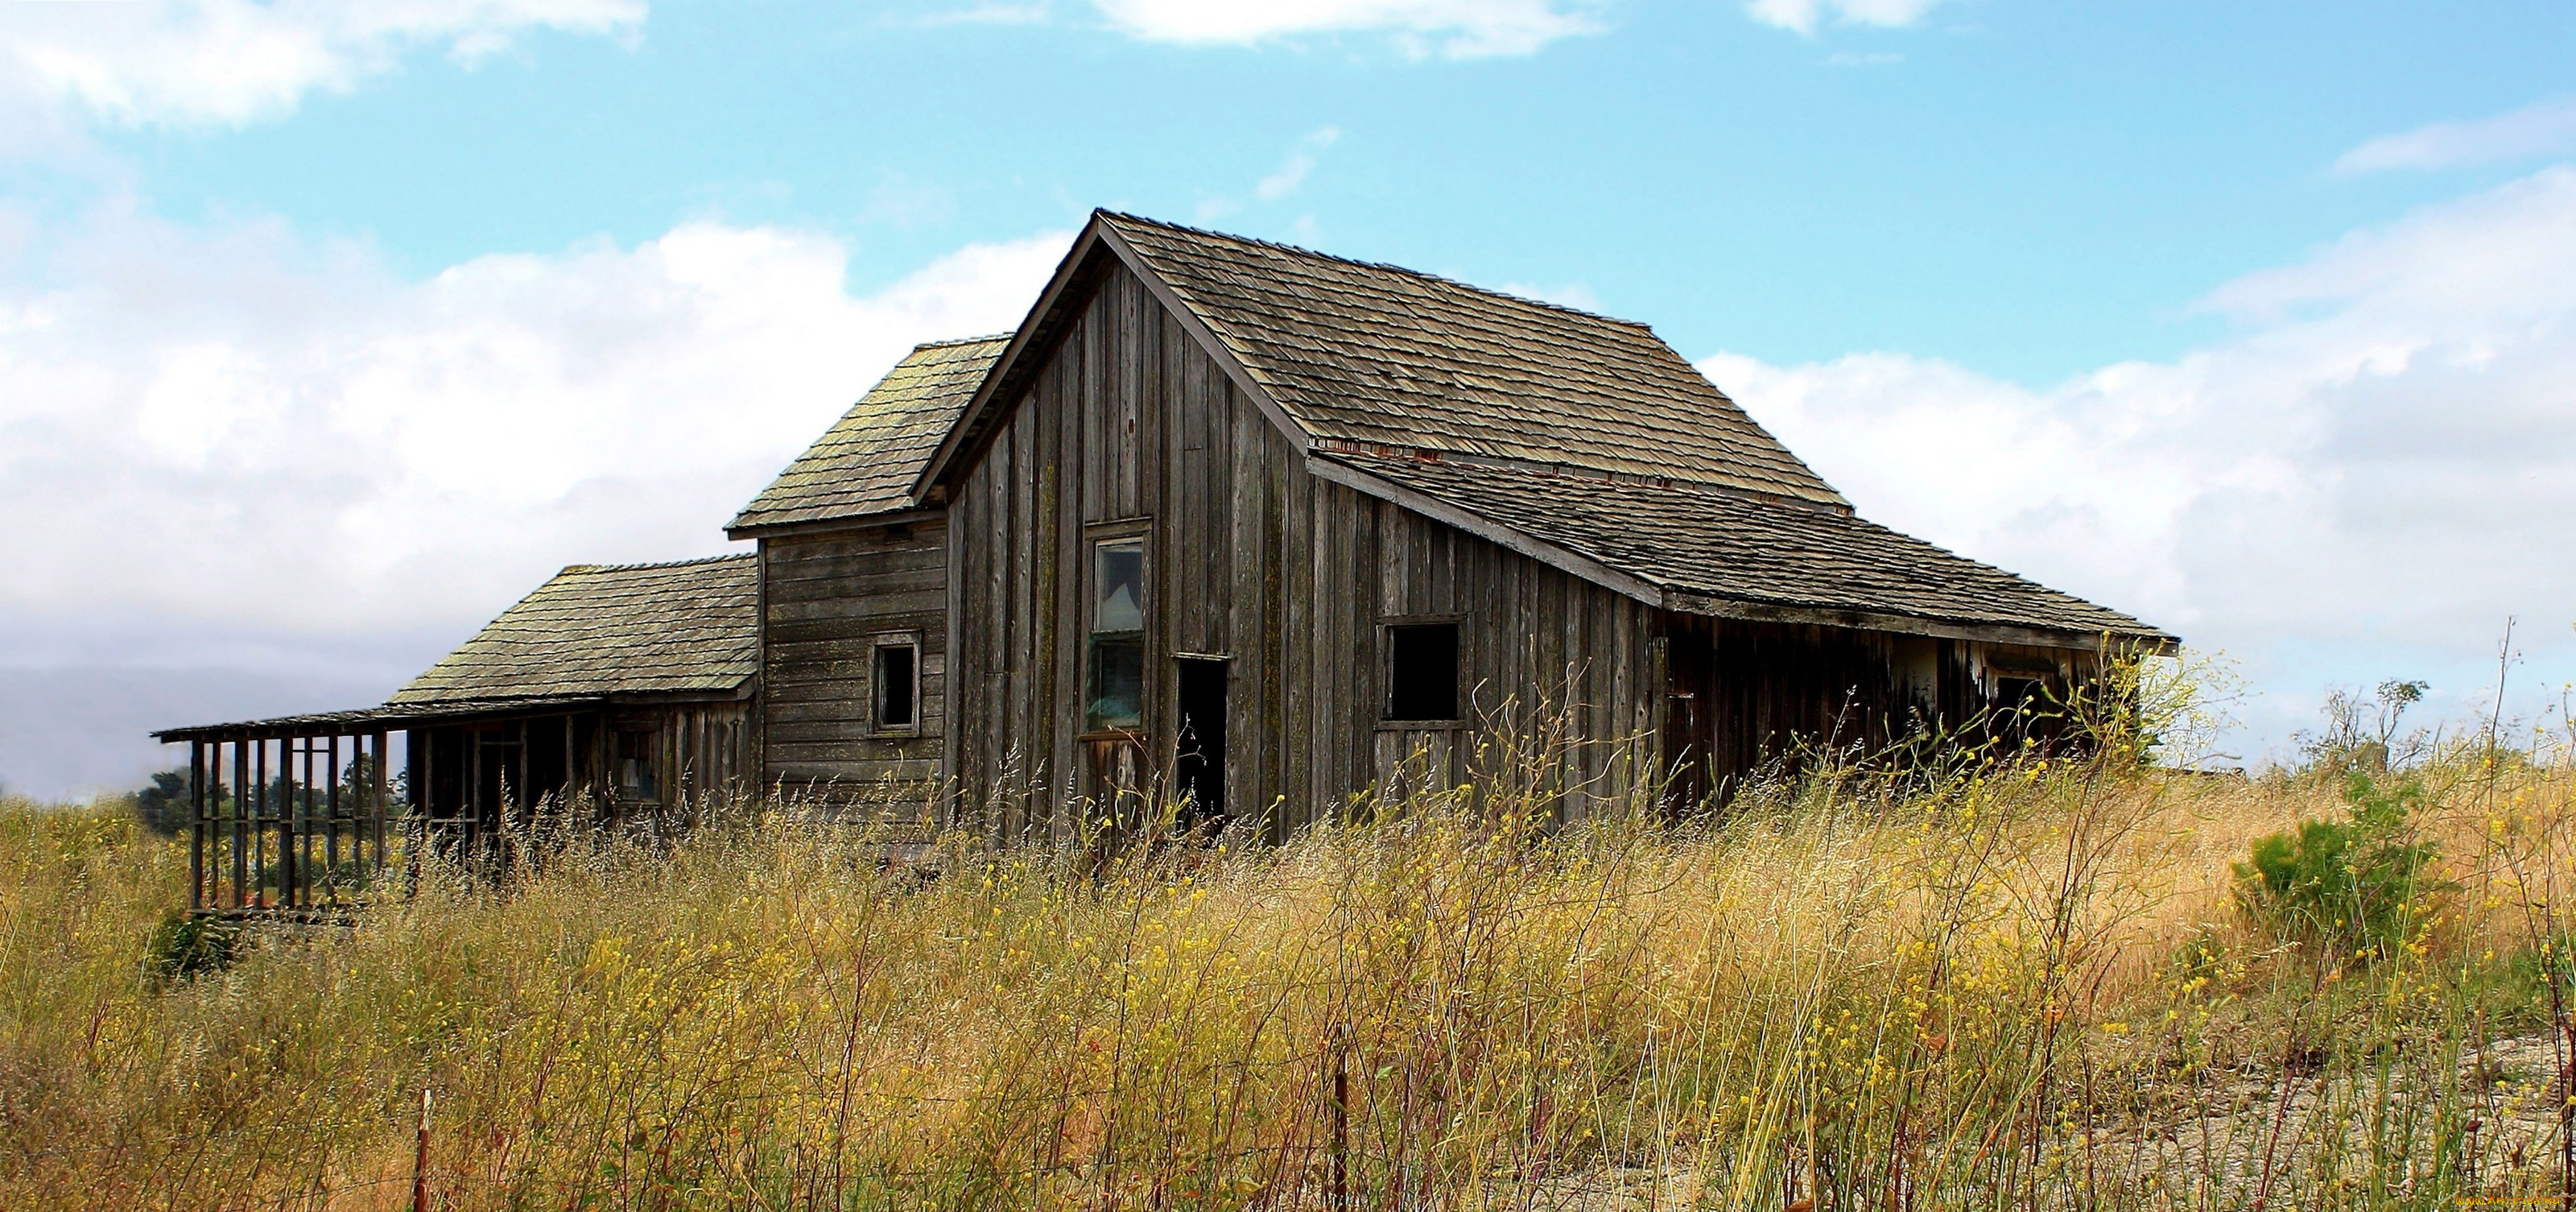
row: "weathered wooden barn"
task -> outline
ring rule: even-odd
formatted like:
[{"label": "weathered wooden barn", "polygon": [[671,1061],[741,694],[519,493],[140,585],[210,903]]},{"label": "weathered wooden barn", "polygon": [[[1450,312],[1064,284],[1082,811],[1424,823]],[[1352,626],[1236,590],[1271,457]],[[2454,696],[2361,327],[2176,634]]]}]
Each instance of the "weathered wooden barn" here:
[{"label": "weathered wooden barn", "polygon": [[736,518],[728,533],[760,543],[764,777],[794,783],[954,780],[1002,833],[1061,828],[1060,806],[1123,786],[1161,785],[1214,817],[1260,816],[1275,833],[1311,822],[1414,757],[1454,779],[1481,729],[1507,709],[1562,708],[1598,746],[1585,761],[1628,756],[1639,769],[1585,771],[1612,784],[1661,768],[1697,795],[1800,739],[1863,741],[2044,697],[2091,673],[2106,642],[2166,649],[2173,639],[2137,620],[1874,525],[1645,326],[1466,286],[1430,275],[1100,212],[1080,235],[1021,328],[998,338],[921,346]]},{"label": "weathered wooden barn", "polygon": [[1016,332],[916,348],[727,525],[756,553],[674,565],[569,568],[376,710],[160,733],[191,744],[202,779],[199,849],[226,850],[236,898],[253,839],[303,837],[295,813],[263,809],[261,761],[405,733],[407,810],[465,837],[489,830],[506,804],[581,792],[606,805],[666,805],[691,792],[759,787],[893,804],[1001,835],[1062,833],[1069,807],[1148,787],[1187,801],[1194,818],[1256,821],[1273,838],[1339,811],[1353,794],[1409,770],[1455,780],[1488,731],[1545,710],[1572,722],[1587,791],[1561,807],[1669,774],[1683,798],[1698,798],[1795,744],[1884,742],[1930,720],[1956,725],[2061,694],[2096,671],[2107,645],[2170,650],[2173,638],[2137,620],[1875,525],[1645,326],[1378,265],[1097,211]]}]

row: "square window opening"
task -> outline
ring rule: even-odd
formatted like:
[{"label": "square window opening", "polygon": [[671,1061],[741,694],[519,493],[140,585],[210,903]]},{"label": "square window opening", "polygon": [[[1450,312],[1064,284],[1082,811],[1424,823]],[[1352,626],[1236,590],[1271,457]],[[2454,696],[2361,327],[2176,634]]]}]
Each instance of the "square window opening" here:
[{"label": "square window opening", "polygon": [[1144,540],[1135,538],[1097,542],[1093,548],[1092,609],[1088,640],[1088,678],[1085,719],[1086,731],[1133,730],[1141,726],[1144,649]]},{"label": "square window opening", "polygon": [[1386,630],[1388,645],[1388,691],[1385,719],[1401,721],[1455,721],[1459,716],[1458,673],[1458,625],[1454,623],[1390,625]]},{"label": "square window opening", "polygon": [[919,649],[916,642],[882,642],[874,649],[875,727],[877,731],[903,731],[918,728]]}]

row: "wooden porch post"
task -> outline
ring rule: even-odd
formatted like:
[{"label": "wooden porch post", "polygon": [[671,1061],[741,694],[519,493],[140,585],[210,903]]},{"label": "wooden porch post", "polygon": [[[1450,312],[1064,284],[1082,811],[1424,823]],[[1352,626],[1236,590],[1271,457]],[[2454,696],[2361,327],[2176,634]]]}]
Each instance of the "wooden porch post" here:
[{"label": "wooden porch post", "polygon": [[387,821],[389,810],[387,791],[387,731],[379,730],[371,736],[374,756],[370,764],[371,774],[372,828],[375,867],[380,868],[386,863]]},{"label": "wooden porch post", "polygon": [[340,789],[339,735],[335,732],[327,740],[328,785],[326,796],[325,879],[332,881],[333,898],[337,900],[337,874],[340,863],[340,836],[342,828],[342,811]]},{"label": "wooden porch post", "polygon": [[230,816],[232,827],[232,908],[241,909],[247,902],[249,838],[249,823],[244,815],[249,811],[250,791],[250,770],[247,738],[236,738],[233,743],[234,756],[233,804]]},{"label": "wooden porch post", "polygon": [[189,817],[191,890],[189,907],[193,911],[205,908],[205,845],[208,826],[206,786],[206,745],[202,739],[191,739]]}]

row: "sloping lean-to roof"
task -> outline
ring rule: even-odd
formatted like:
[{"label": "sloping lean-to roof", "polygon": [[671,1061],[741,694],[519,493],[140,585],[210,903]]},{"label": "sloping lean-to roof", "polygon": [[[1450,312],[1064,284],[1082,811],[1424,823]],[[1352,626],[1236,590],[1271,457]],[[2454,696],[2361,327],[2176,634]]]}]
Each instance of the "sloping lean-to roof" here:
[{"label": "sloping lean-to roof", "polygon": [[1101,211],[1097,218],[1207,327],[1275,403],[1324,448],[1350,445],[1439,451],[1713,485],[1849,509],[1843,497],[1644,325],[1472,287],[1437,276]]},{"label": "sloping lean-to roof", "polygon": [[774,527],[845,520],[913,508],[913,484],[1010,338],[1003,336],[923,344],[907,355],[728,524],[728,532],[738,537]]},{"label": "sloping lean-to roof", "polygon": [[2111,637],[2162,649],[2174,639],[2141,621],[1842,512],[1695,488],[1622,482],[1589,475],[1434,459],[1331,454],[1324,459],[1541,541],[1652,585],[1673,609],[1738,617],[1790,619],[1939,634],[1966,634],[2008,628],[2064,637]]},{"label": "sloping lean-to roof", "polygon": [[664,693],[729,694],[745,686],[759,667],[755,557],[747,553],[669,564],[567,567],[389,698],[388,707],[416,707],[512,700]]}]

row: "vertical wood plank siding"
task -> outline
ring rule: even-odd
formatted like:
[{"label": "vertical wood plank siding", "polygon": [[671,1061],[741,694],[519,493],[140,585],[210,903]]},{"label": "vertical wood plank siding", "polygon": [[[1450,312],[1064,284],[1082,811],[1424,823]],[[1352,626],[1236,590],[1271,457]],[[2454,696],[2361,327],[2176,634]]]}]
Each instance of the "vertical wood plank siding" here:
[{"label": "vertical wood plank siding", "polygon": [[[991,796],[985,822],[1004,831],[1062,832],[1055,810],[1070,796],[1098,794],[1080,744],[1089,526],[1143,519],[1148,537],[1144,730],[1151,765],[1170,762],[1177,726],[1175,652],[1228,657],[1228,809],[1238,817],[1266,813],[1282,834],[1343,810],[1352,794],[1394,773],[1419,751],[1424,775],[1451,782],[1465,775],[1475,731],[1382,728],[1381,619],[1421,615],[1459,617],[1462,697],[1472,715],[1528,715],[1534,691],[1570,711],[1578,733],[1597,740],[1654,734],[1660,718],[1652,641],[1662,612],[1402,509],[1306,473],[1300,455],[1132,275],[1112,266],[1080,319],[1068,327],[1006,424],[952,492],[949,545],[957,644],[953,771],[963,785]],[[1605,750],[1580,754],[1580,775],[1624,777]],[[779,730],[810,722],[772,714],[772,757],[793,745]],[[779,702],[781,661],[771,657],[765,692]]]},{"label": "vertical wood plank siding", "polygon": [[[734,699],[524,715],[498,713],[468,722],[412,728],[405,733],[410,810],[469,842],[480,842],[502,822],[504,811],[525,811],[543,800],[588,801],[612,817],[646,806],[663,809],[749,793],[756,761],[751,701]],[[648,805],[631,804],[619,794],[615,749],[619,733],[652,732],[656,799]]]},{"label": "vertical wood plank siding", "polygon": [[[874,526],[815,535],[763,538],[760,548],[763,621],[761,719],[766,754],[762,779],[793,792],[846,794],[896,784],[926,792],[940,778],[947,726],[948,523],[935,519],[906,525]],[[874,651],[878,638],[898,634],[918,639],[918,735],[877,735],[873,721]]]}]

